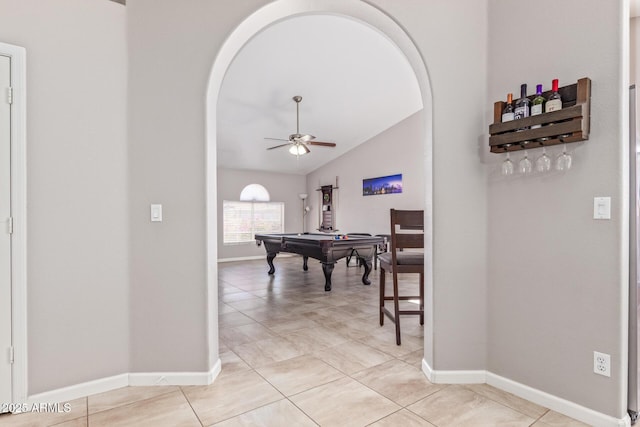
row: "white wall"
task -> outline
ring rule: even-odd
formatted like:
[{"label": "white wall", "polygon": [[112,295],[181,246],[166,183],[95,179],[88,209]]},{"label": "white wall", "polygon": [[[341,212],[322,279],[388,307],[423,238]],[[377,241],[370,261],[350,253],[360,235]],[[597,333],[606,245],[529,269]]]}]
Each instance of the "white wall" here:
[{"label": "white wall", "polygon": [[[561,86],[573,83],[579,78],[588,77],[592,80],[591,132],[589,141],[568,146],[573,156],[573,168],[565,173],[554,172],[539,176],[502,178],[499,171],[503,155],[486,155],[491,175],[489,183],[489,307],[489,371],[617,418],[625,415],[626,353],[625,324],[627,283],[626,222],[627,141],[624,130],[626,84],[623,78],[625,69],[623,46],[622,1],[608,2],[605,8],[601,0],[541,0],[534,2],[515,2],[508,0],[489,0],[489,95],[487,106],[513,92],[525,81],[531,89],[542,82],[547,90],[553,78],[559,78]],[[520,18],[537,16],[546,10],[539,36],[505,37],[506,34],[518,34]],[[593,196],[610,196],[612,200],[612,220],[593,221]],[[593,374],[593,350],[611,354],[612,376],[608,378]],[[559,147],[550,151],[553,158],[561,152]],[[530,156],[540,155],[539,150],[531,150]]]},{"label": "white wall", "polygon": [[126,119],[126,64],[125,9],[122,5],[108,1],[64,0],[53,1],[27,0],[0,0],[0,41],[24,47],[27,55],[28,279],[28,393],[32,394],[126,372],[129,364],[128,299],[128,253]]},{"label": "white wall", "polygon": [[[218,237],[218,259],[222,260],[232,258],[258,256],[266,256],[264,247],[258,247],[255,242],[233,245],[223,245],[223,215],[222,202],[226,200],[235,201],[239,200],[240,193],[245,186],[254,183],[263,185],[269,193],[271,202],[285,202],[285,232],[302,232],[302,202],[298,195],[306,192],[306,179],[304,175],[284,174],[254,171],[224,169],[220,168],[217,173],[218,185]],[[283,155],[291,156],[291,161],[296,162],[295,157],[283,150]]]},{"label": "white wall", "polygon": [[[312,209],[307,220],[307,230],[316,230],[320,224],[320,198],[318,189],[323,185],[335,185],[335,179],[338,175],[339,190],[335,192],[337,208],[334,212],[337,227],[340,233],[364,232],[374,234],[389,234],[389,209],[425,209],[424,122],[423,117],[424,113],[420,111],[326,165],[319,168],[307,175],[307,187],[306,192],[310,195],[309,204]],[[399,173],[403,174],[403,193],[397,194],[362,196],[362,179],[393,175]]]}]

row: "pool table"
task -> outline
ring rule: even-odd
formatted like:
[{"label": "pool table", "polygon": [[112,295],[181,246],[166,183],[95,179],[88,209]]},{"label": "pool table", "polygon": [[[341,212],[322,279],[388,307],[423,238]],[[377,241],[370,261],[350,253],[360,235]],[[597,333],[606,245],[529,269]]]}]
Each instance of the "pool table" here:
[{"label": "pool table", "polygon": [[331,276],[335,263],[340,259],[349,256],[354,249],[359,262],[364,266],[364,273],[361,280],[366,286],[371,283],[368,278],[372,266],[371,262],[376,250],[376,246],[384,244],[384,238],[377,236],[351,236],[347,237],[324,233],[286,233],[282,234],[255,234],[257,246],[264,244],[267,255],[267,261],[270,268],[268,274],[273,275],[275,271],[273,260],[279,252],[285,252],[303,255],[303,270],[308,271],[307,261],[309,257],[319,260],[322,264],[323,271],[325,278],[325,291],[330,291],[332,286]]}]

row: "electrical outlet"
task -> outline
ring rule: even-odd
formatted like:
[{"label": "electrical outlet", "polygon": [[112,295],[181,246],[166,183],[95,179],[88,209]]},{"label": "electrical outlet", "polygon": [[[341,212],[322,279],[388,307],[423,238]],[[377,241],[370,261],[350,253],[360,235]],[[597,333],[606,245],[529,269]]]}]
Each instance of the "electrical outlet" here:
[{"label": "electrical outlet", "polygon": [[594,350],[594,373],[608,377],[612,376],[611,375],[611,368],[610,355],[608,354],[598,352]]}]

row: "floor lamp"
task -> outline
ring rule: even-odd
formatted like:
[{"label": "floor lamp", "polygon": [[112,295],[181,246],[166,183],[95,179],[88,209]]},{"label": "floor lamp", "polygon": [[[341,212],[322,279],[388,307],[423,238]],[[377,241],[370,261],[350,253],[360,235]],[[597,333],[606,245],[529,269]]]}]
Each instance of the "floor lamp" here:
[{"label": "floor lamp", "polygon": [[302,193],[298,195],[302,201],[302,232],[305,233],[306,231],[305,222],[305,218],[310,209],[309,205],[307,207],[305,202],[308,196],[308,194],[304,193]]}]

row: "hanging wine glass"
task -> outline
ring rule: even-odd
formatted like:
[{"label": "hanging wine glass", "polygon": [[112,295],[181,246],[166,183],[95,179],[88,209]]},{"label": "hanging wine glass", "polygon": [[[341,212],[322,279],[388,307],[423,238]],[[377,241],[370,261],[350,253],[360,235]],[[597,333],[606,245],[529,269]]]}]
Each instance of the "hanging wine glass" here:
[{"label": "hanging wine glass", "polygon": [[563,152],[557,157],[556,162],[556,169],[560,171],[568,170],[571,168],[572,164],[572,159],[571,155],[567,152],[566,144],[563,144]]},{"label": "hanging wine glass", "polygon": [[502,164],[502,175],[506,176],[513,175],[514,171],[514,164],[512,160],[510,158],[510,154],[508,151],[506,154],[506,158]]},{"label": "hanging wine glass", "polygon": [[541,173],[549,171],[551,168],[551,159],[546,153],[546,148],[543,147],[541,156],[537,158],[535,165],[536,165],[536,171]]},{"label": "hanging wine glass", "polygon": [[532,163],[529,159],[527,150],[524,150],[524,157],[519,161],[518,165],[518,169],[519,173],[524,174],[528,174],[532,172]]}]

